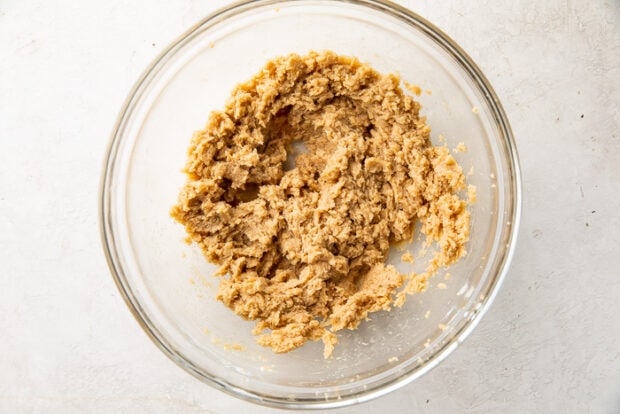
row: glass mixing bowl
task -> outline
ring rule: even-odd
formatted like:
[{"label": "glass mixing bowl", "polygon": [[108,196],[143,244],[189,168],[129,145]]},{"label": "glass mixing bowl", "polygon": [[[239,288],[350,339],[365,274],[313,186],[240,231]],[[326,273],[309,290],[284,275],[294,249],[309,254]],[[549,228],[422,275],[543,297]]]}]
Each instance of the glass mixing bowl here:
[{"label": "glass mixing bowl", "polygon": [[[323,408],[347,405],[382,395],[423,375],[453,351],[470,333],[495,296],[513,252],[519,217],[521,192],[517,154],[506,115],[488,81],[472,61],[451,39],[422,18],[395,4],[374,0],[261,0],[235,4],[208,17],[183,35],[161,54],[138,81],[125,104],[115,126],[104,171],[101,195],[102,237],[110,268],[120,291],[137,320],[158,347],[183,369],[214,387],[246,400],[282,408]],[[255,323],[240,318],[214,298],[218,281],[212,275],[217,268],[206,261],[196,246],[184,244],[185,230],[168,215],[186,176],[182,173],[192,132],[202,128],[212,110],[221,108],[235,84],[248,79],[270,58],[294,52],[304,54],[312,50],[331,50],[339,54],[355,56],[383,73],[397,73],[423,90],[419,100],[432,131],[433,142],[454,148],[463,141],[468,151],[453,153],[467,174],[467,183],[477,186],[477,200],[471,209],[471,232],[467,255],[454,265],[434,276],[426,292],[410,296],[404,307],[374,314],[355,331],[339,331],[339,343],[331,359],[323,359],[321,343],[310,343],[290,353],[278,355],[256,344],[251,331]],[[404,272],[424,269],[425,261],[419,257],[414,265],[400,261],[404,247],[417,254],[423,242],[416,238],[410,246],[394,247],[388,260]]]}]

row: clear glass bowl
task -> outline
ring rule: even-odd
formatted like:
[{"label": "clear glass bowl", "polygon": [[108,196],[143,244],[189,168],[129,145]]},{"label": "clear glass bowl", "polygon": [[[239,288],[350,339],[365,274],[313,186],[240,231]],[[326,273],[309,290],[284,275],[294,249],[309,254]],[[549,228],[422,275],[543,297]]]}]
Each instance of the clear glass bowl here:
[{"label": "clear glass bowl", "polygon": [[[101,195],[102,238],[111,270],[120,291],[139,323],[159,348],[185,370],[214,387],[244,399],[271,406],[293,408],[324,408],[348,405],[382,395],[423,375],[453,351],[472,330],[494,297],[511,258],[518,227],[521,194],[518,161],[508,121],[493,89],[471,59],[448,37],[424,19],[395,4],[373,0],[260,0],[237,4],[213,14],[194,27],[162,53],[138,81],[125,104],[115,126],[104,172]],[[251,322],[245,321],[214,299],[218,279],[211,277],[216,267],[206,262],[198,248],[184,243],[185,231],[168,214],[186,177],[181,172],[192,132],[203,127],[211,110],[220,109],[235,84],[251,77],[269,59],[279,55],[328,49],[340,54],[356,56],[383,73],[399,73],[403,79],[420,86],[423,92],[420,98],[435,143],[453,147],[464,141],[468,151],[454,154],[466,173],[468,183],[477,186],[477,202],[470,208],[472,216],[469,254],[449,269],[434,276],[427,291],[410,297],[404,307],[374,314],[355,331],[342,331],[332,359],[323,360],[321,343],[310,343],[292,353],[277,355],[255,343]],[[402,252],[396,247],[388,259],[404,272],[425,267],[422,258],[413,266],[399,260]],[[407,247],[415,254],[421,249],[420,239]]]}]

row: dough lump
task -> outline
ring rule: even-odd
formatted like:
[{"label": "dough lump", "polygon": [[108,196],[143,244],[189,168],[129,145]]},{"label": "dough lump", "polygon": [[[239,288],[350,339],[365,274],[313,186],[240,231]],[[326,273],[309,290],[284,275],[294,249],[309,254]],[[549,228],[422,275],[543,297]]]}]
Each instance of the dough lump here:
[{"label": "dough lump", "polygon": [[[171,213],[179,221],[210,262],[219,265],[220,284],[216,298],[243,318],[256,321],[257,342],[278,353],[291,351],[310,340],[323,340],[325,358],[332,353],[340,329],[355,329],[370,313],[403,304],[406,294],[425,289],[426,281],[440,266],[451,264],[464,254],[469,232],[469,211],[457,192],[465,188],[464,173],[445,146],[434,147],[430,140],[430,129],[419,114],[420,105],[402,91],[397,75],[382,75],[356,59],[327,52],[312,52],[304,56],[293,54],[271,60],[252,79],[235,87],[223,110],[211,112],[205,129],[195,133],[190,146],[186,171],[188,178]],[[424,275],[403,275],[385,261],[391,244],[409,240],[418,219],[428,242],[437,242],[438,249]],[[292,144],[301,142],[307,151],[294,152]]]}]

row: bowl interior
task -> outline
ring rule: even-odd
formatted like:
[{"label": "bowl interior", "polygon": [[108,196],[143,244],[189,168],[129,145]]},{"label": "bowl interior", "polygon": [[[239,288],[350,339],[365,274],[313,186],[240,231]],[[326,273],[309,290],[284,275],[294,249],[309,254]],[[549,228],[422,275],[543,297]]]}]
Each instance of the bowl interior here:
[{"label": "bowl interior", "polygon": [[[492,100],[457,58],[422,26],[417,27],[394,12],[381,11],[378,3],[358,4],[336,1],[260,2],[236,8],[205,21],[168,50],[155,65],[138,88],[123,118],[112,150],[113,166],[108,186],[111,232],[122,284],[145,324],[181,366],[222,386],[263,399],[329,400],[359,395],[430,366],[447,347],[456,346],[460,334],[467,329],[494,287],[507,250],[515,201],[510,157]],[[311,50],[328,50],[357,57],[383,73],[395,73],[423,90],[419,100],[432,131],[433,143],[453,148],[462,141],[468,150],[453,153],[466,174],[467,183],[477,186],[477,201],[469,207],[472,217],[468,255],[433,278],[427,291],[410,297],[404,307],[374,314],[355,331],[342,331],[332,359],[323,360],[321,343],[311,343],[289,354],[277,355],[255,343],[252,322],[244,321],[214,299],[219,280],[212,275],[217,268],[206,262],[197,246],[184,244],[185,232],[168,214],[186,177],[182,173],[192,132],[203,127],[211,110],[220,109],[236,83],[248,79],[270,58],[293,52],[303,54]],[[411,244],[392,248],[389,260],[404,272],[424,269],[426,262],[420,254],[423,240],[416,238]],[[416,257],[415,265],[402,262],[399,258],[406,249]]]}]

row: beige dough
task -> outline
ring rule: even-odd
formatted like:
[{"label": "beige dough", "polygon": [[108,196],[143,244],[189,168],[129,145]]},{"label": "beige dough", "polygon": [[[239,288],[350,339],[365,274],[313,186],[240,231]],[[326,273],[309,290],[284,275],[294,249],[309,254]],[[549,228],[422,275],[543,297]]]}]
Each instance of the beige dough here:
[{"label": "beige dough", "polygon": [[[223,111],[212,112],[205,129],[194,134],[186,167],[188,179],[171,214],[184,225],[192,240],[200,246],[209,261],[219,265],[220,283],[217,298],[241,317],[257,321],[258,342],[280,353],[298,348],[309,340],[323,340],[327,358],[337,342],[336,330],[356,328],[370,313],[404,303],[405,294],[425,289],[426,281],[438,267],[451,264],[464,254],[469,231],[469,213],[456,192],[465,189],[463,172],[446,147],[432,147],[429,128],[419,114],[420,105],[402,91],[398,76],[381,74],[355,59],[328,52],[311,53],[306,56],[290,55],[269,61],[255,77],[235,88]],[[390,244],[410,239],[416,220],[420,221],[428,242],[436,241],[439,249],[423,275],[403,275],[385,262]],[[291,143],[301,141],[308,151],[297,154],[291,169],[284,168],[287,156],[292,157]]]}]

